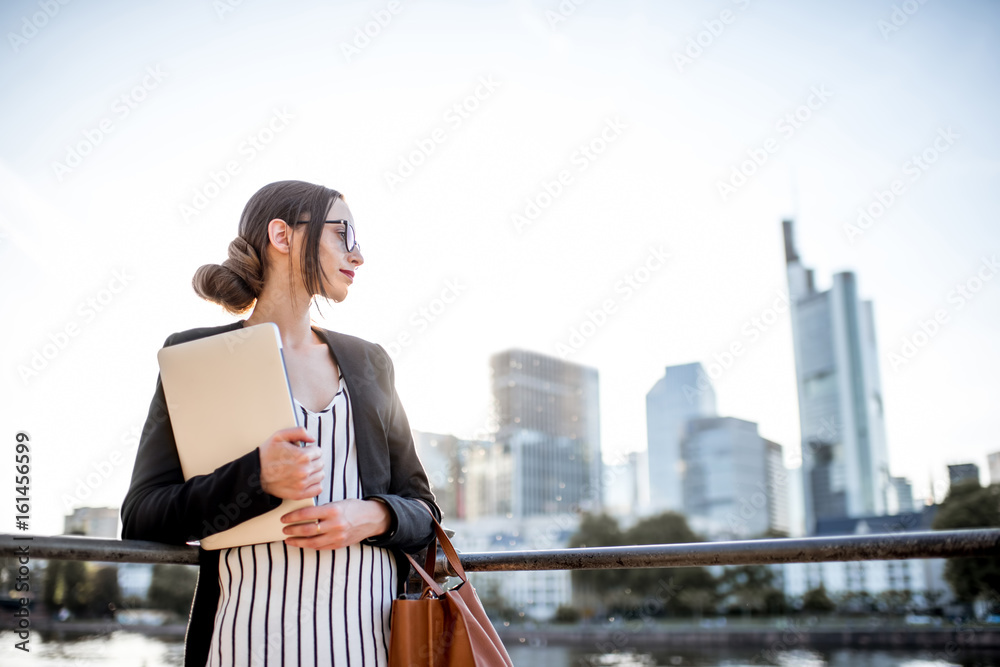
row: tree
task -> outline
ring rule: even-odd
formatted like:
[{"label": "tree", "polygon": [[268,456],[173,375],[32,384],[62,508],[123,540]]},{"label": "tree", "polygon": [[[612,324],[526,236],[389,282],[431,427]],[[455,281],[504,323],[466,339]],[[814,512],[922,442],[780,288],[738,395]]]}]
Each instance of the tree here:
[{"label": "tree", "polygon": [[883,591],[876,596],[876,604],[880,612],[900,616],[904,615],[910,611],[913,603],[913,596],[911,590],[887,590]]},{"label": "tree", "polygon": [[575,607],[564,605],[560,605],[556,611],[553,619],[555,623],[577,623],[580,619],[580,612]]},{"label": "tree", "polygon": [[[577,570],[573,572],[574,589],[584,597],[589,594],[605,607],[601,613],[621,613],[627,617],[631,615],[658,616],[671,613],[680,614],[700,613],[717,602],[716,581],[707,569],[700,567],[654,568]],[[568,542],[571,547],[599,547],[610,546],[689,543],[703,541],[690,528],[682,515],[671,511],[641,520],[627,531],[621,531],[615,519],[606,515],[583,514],[579,529]]]},{"label": "tree", "polygon": [[876,611],[876,605],[875,598],[867,591],[847,591],[842,593],[838,596],[836,605],[840,612],[848,614],[861,614],[865,615],[870,614]]},{"label": "tree", "polygon": [[16,591],[16,579],[18,575],[18,563],[16,558],[12,557],[0,557],[0,599],[20,598],[21,594]]},{"label": "tree", "polygon": [[[643,568],[624,571],[626,587],[634,594],[635,600],[632,606],[651,616],[658,616],[664,614],[700,614],[707,608],[713,607],[717,601],[717,582],[709,571],[702,567],[682,567],[678,568]],[[664,512],[638,522],[623,535],[624,543],[637,545],[658,544],[677,544],[701,542],[701,538],[691,530],[683,516],[674,512]]]},{"label": "tree", "polygon": [[[620,546],[625,543],[617,521],[606,514],[595,515],[587,513],[582,516],[579,528],[570,539],[568,547],[575,548]],[[573,570],[571,576],[574,588],[581,591],[584,595],[591,594],[601,601],[614,592],[623,588],[625,578],[624,569],[590,569],[588,570]]]},{"label": "tree", "polygon": [[686,607],[694,612],[696,618],[701,619],[705,611],[714,607],[718,600],[718,596],[716,591],[705,588],[689,588],[679,591],[678,596],[679,602]]},{"label": "tree", "polygon": [[86,613],[90,595],[90,589],[88,580],[87,563],[77,560],[68,560],[63,564],[62,573],[62,604],[72,613],[77,616],[81,616]]},{"label": "tree", "polygon": [[187,617],[193,598],[197,577],[197,571],[190,566],[173,564],[154,564],[148,596],[150,608],[171,611],[183,617]]},{"label": "tree", "polygon": [[54,613],[58,607],[63,604],[63,571],[66,561],[56,559],[46,560],[43,578],[43,600],[46,607],[50,613]]},{"label": "tree", "polygon": [[115,609],[122,607],[122,596],[118,581],[118,568],[110,564],[99,568],[92,574],[89,607],[90,614],[97,616],[113,616]]},{"label": "tree", "polygon": [[31,598],[35,596],[34,592],[17,591],[20,564],[16,557],[0,557],[0,613],[6,614],[8,610],[16,610],[20,605],[20,598],[25,597]]},{"label": "tree", "polygon": [[[994,484],[984,488],[980,486],[976,479],[952,485],[947,497],[936,514],[932,526],[936,530],[971,528],[1000,527],[1000,485]],[[1000,556],[949,559],[945,566],[945,578],[951,586],[958,600],[970,604],[977,599],[996,599],[1000,593]]]},{"label": "tree", "polygon": [[776,588],[777,578],[772,568],[762,565],[743,565],[725,569],[719,581],[721,592],[729,605],[729,611],[741,610],[744,614],[760,614],[776,612],[780,613],[784,606],[784,595]]},{"label": "tree", "polygon": [[829,598],[824,585],[820,583],[820,586],[806,591],[803,595],[803,611],[819,613],[830,613],[835,607],[833,601]]}]

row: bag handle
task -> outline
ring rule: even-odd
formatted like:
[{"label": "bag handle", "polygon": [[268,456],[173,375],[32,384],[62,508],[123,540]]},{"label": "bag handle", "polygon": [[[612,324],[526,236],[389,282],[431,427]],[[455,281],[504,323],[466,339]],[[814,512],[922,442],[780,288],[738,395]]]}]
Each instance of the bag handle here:
[{"label": "bag handle", "polygon": [[436,537],[432,537],[426,548],[424,570],[434,576],[436,568],[437,542]]},{"label": "bag handle", "polygon": [[435,535],[428,544],[425,568],[420,567],[410,554],[405,554],[411,565],[423,580],[427,587],[439,597],[444,594],[443,588],[434,579],[433,575],[436,563],[436,542],[440,542],[442,548],[449,563],[463,583],[468,583],[468,578],[455,549],[443,528],[426,505],[422,504],[429,513],[435,529]]},{"label": "bag handle", "polygon": [[432,591],[434,595],[440,598],[444,595],[444,590],[422,567],[418,565],[415,559],[409,554],[405,554],[410,563],[413,568],[423,580],[425,584],[425,587],[421,597],[423,597],[427,594],[428,590]]}]

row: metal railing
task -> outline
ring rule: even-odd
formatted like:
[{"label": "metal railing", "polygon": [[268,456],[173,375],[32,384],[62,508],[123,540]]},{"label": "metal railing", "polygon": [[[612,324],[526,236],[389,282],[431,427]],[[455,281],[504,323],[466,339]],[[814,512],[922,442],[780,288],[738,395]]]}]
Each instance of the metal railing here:
[{"label": "metal railing", "polygon": [[[946,558],[980,556],[1000,556],[1000,529],[915,532],[827,537],[789,538],[739,541],[493,552],[463,552],[459,559],[467,571],[572,570],[581,569],[640,568],[878,560],[898,560],[916,558]],[[198,564],[198,548],[194,546],[172,546],[154,542],[74,536],[41,536],[0,534],[0,557],[24,554],[23,547],[28,547],[32,559],[61,559],[112,562]],[[440,553],[435,571],[438,576],[455,576]]]}]

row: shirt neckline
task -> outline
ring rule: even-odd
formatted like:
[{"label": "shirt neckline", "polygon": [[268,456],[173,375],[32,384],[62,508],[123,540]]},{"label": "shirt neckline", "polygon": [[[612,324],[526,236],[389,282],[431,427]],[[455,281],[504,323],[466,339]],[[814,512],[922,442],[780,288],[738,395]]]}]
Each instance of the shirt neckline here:
[{"label": "shirt neckline", "polygon": [[338,390],[337,392],[326,407],[319,411],[313,411],[303,405],[293,396],[293,402],[307,413],[311,415],[318,415],[329,411],[337,401],[338,397],[345,393],[347,388],[345,383],[343,374],[341,373],[338,380]]}]

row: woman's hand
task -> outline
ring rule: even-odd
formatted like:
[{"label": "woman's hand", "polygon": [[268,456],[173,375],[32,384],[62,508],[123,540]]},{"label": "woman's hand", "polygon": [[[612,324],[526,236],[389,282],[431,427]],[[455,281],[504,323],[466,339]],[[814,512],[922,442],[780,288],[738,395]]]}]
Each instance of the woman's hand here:
[{"label": "woman's hand", "polygon": [[[387,505],[380,501],[372,500],[347,499],[316,506],[301,508],[281,516],[282,523],[295,523],[284,528],[283,532],[289,536],[284,540],[287,545],[305,548],[320,549],[337,549],[347,545],[356,544],[369,537],[385,533],[391,527],[391,513]],[[306,521],[309,523],[296,523]]]},{"label": "woman's hand", "polygon": [[279,498],[295,500],[316,497],[321,493],[324,473],[320,447],[316,446],[300,446],[294,443],[299,441],[312,442],[316,440],[301,426],[277,431],[264,443],[259,447],[261,470],[261,486],[265,492]]}]

